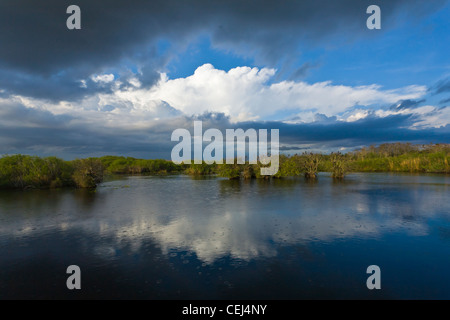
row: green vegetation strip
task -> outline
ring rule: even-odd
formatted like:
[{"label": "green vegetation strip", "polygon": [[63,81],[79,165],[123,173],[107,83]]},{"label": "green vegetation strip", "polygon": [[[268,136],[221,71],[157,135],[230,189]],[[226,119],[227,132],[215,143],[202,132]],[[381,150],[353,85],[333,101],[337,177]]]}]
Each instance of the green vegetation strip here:
[{"label": "green vegetation strip", "polygon": [[19,189],[72,187],[85,188],[95,188],[103,179],[105,174],[145,174],[154,175],[183,173],[191,175],[210,175],[214,174],[232,179],[273,178],[279,178],[304,175],[308,179],[315,179],[318,172],[331,172],[334,179],[343,179],[348,172],[400,172],[423,173],[450,173],[450,144],[413,145],[408,143],[395,143],[373,146],[344,154],[340,153],[322,154],[305,153],[289,156],[280,154],[280,164],[279,171],[273,176],[260,176],[261,164],[235,164],[210,164],[185,164],[177,165],[170,161],[160,159],[152,160],[138,159],[130,157],[108,156],[67,161],[54,157],[43,158],[26,155],[8,155],[0,158],[0,188],[15,188]]}]

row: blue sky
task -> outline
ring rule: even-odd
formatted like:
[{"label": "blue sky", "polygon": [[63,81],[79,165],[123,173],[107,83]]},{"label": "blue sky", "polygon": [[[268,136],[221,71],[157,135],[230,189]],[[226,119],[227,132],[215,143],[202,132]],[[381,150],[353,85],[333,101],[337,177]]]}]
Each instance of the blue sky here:
[{"label": "blue sky", "polygon": [[[0,7],[0,154],[20,153],[57,156],[68,158],[114,154],[151,158],[168,158],[174,143],[170,141],[171,132],[177,128],[192,129],[194,120],[203,119],[205,128],[279,128],[281,149],[289,153],[304,150],[327,152],[338,150],[346,151],[366,145],[400,141],[416,143],[450,143],[450,24],[450,1],[397,1],[333,0],[280,2],[266,0],[240,1],[199,0],[177,1],[114,0],[104,3],[81,0],[76,3],[81,9],[81,30],[67,30],[66,25],[68,1],[3,0]],[[381,30],[368,30],[366,7],[376,3],[381,9]]]},{"label": "blue sky", "polygon": [[[356,39],[351,33],[342,33],[338,34],[328,42],[308,45],[299,44],[298,50],[290,53],[290,62],[287,70],[283,69],[283,61],[277,61],[269,66],[277,68],[280,74],[275,77],[279,80],[288,80],[294,71],[304,65],[309,65],[310,69],[304,74],[296,78],[310,82],[334,81],[334,83],[353,86],[377,83],[388,89],[392,89],[413,84],[429,85],[438,79],[447,77],[450,72],[450,61],[449,57],[450,47],[450,6],[446,5],[425,17],[420,19],[406,15],[398,15],[396,21],[391,21],[380,30],[373,30],[364,37]],[[166,68],[170,78],[186,77],[192,75],[198,66],[207,63],[213,64],[217,69],[226,70],[239,66],[247,66],[263,68],[268,64],[255,62],[255,57],[250,54],[238,53],[234,51],[216,47],[212,44],[208,35],[198,35],[187,47],[176,54],[176,58],[170,61]],[[165,52],[170,45],[170,41],[161,41],[161,51]],[[360,21],[364,22],[369,15],[362,13]]]}]

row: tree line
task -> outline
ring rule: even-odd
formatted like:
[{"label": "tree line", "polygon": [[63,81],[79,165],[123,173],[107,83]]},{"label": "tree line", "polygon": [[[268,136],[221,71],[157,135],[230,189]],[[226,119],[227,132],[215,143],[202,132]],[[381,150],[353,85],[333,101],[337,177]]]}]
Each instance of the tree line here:
[{"label": "tree line", "polygon": [[65,161],[56,157],[50,157],[42,158],[35,156],[23,155],[19,155],[3,156],[0,160],[0,188],[16,188],[20,189],[37,188],[56,188],[70,186],[82,188],[95,188],[99,182],[103,181],[104,169],[101,162],[97,158],[78,159],[71,161]]},{"label": "tree line", "polygon": [[279,178],[303,175],[306,179],[313,180],[317,178],[319,172],[330,172],[334,179],[343,179],[347,173],[354,172],[399,172],[422,173],[450,173],[450,144],[433,144],[388,143],[377,146],[372,146],[345,153],[337,152],[326,154],[307,152],[291,155],[280,155],[279,162],[279,171],[273,176],[263,176],[259,175],[261,164],[233,164],[209,165],[205,163],[199,164],[190,164],[186,171],[187,174],[198,175],[217,174],[231,179],[272,178]]},{"label": "tree line", "polygon": [[343,179],[348,172],[375,172],[450,173],[450,144],[438,144],[416,145],[408,143],[392,143],[366,147],[347,153],[334,152],[330,154],[308,153],[289,155],[279,155],[279,171],[273,176],[262,176],[260,172],[261,164],[222,164],[199,164],[189,163],[177,165],[171,161],[160,159],[137,159],[132,157],[114,156],[107,156],[66,161],[56,157],[41,157],[25,155],[6,155],[0,158],[0,188],[15,188],[19,189],[36,188],[56,188],[65,187],[94,188],[109,174],[139,174],[162,175],[166,174],[217,175],[231,179],[264,179],[303,176],[307,179],[316,179],[319,172],[331,172],[333,179]]},{"label": "tree line", "polygon": [[55,157],[41,157],[17,154],[18,155],[6,155],[0,158],[0,188],[16,189],[45,188],[75,187],[80,188],[94,188],[103,181],[105,175],[110,174],[166,174],[181,173],[186,170],[187,166],[183,165],[177,165],[170,161],[160,159],[148,160],[129,157],[113,156],[107,156],[95,158],[77,159],[68,161]]}]

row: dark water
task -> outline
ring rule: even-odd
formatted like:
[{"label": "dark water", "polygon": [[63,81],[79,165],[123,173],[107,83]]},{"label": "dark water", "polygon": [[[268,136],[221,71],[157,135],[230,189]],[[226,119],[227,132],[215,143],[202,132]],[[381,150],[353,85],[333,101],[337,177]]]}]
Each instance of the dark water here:
[{"label": "dark water", "polygon": [[[321,175],[317,183],[309,183],[302,179],[263,181],[231,181],[218,178],[195,179],[185,176],[151,177],[131,177],[105,182],[94,192],[83,190],[64,190],[4,191],[0,193],[0,298],[115,298],[176,299],[302,299],[306,298],[367,299],[450,299],[450,176],[432,175],[351,174],[341,183],[335,183],[329,176]],[[66,286],[66,267],[77,264],[81,269],[81,290],[68,290]],[[366,286],[368,265],[378,265],[381,270],[381,290],[369,290]]]}]

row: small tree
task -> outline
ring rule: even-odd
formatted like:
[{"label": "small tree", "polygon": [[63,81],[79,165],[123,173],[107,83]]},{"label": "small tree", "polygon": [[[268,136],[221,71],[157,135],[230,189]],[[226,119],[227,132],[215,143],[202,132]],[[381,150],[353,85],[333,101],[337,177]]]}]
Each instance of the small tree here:
[{"label": "small tree", "polygon": [[306,152],[304,155],[304,162],[305,178],[310,179],[316,179],[318,171],[318,167],[320,162],[320,155],[311,153],[307,154]]},{"label": "small tree", "polygon": [[85,159],[78,159],[73,161],[74,169],[74,173],[72,177],[77,187],[82,188],[95,188],[99,183],[103,181],[104,168],[102,163],[99,159],[91,158]]},{"label": "small tree", "polygon": [[345,174],[346,174],[347,166],[345,160],[344,155],[339,152],[335,153],[331,153],[330,160],[331,158],[332,170],[332,177],[335,179],[343,179]]},{"label": "small tree", "polygon": [[245,165],[241,165],[241,173],[240,173],[242,178],[245,179],[251,179],[255,177],[254,171],[254,167],[250,164],[243,164]]},{"label": "small tree", "polygon": [[211,164],[208,164],[204,161],[203,160],[201,164],[197,164],[191,163],[188,168],[186,168],[185,172],[190,175],[198,176],[209,175],[214,174],[216,165],[215,163]]},{"label": "small tree", "polygon": [[222,177],[226,177],[230,179],[239,179],[241,176],[241,166],[237,164],[222,164],[218,166],[218,174]]}]

